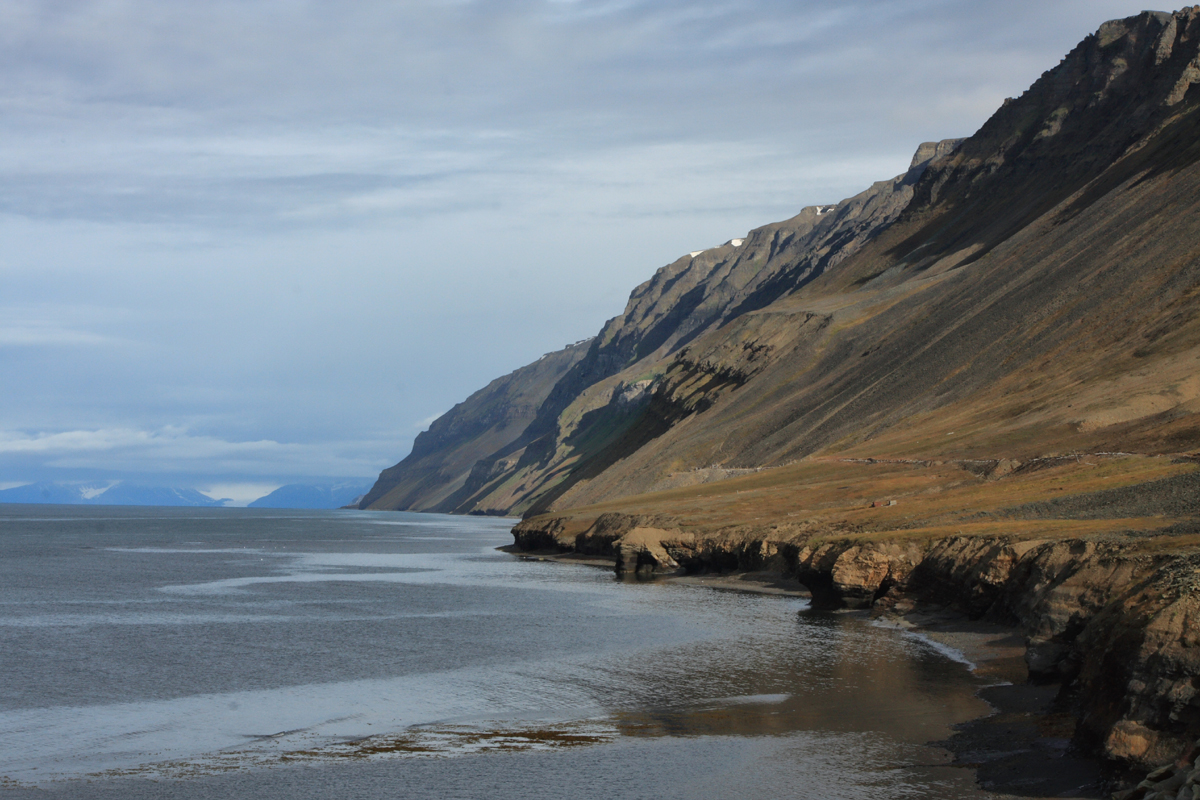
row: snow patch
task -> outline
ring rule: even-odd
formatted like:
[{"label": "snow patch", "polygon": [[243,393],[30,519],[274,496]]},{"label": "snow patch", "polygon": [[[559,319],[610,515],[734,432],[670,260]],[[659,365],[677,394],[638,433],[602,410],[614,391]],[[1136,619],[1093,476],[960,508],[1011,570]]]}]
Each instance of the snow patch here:
[{"label": "snow patch", "polygon": [[80,489],[80,496],[86,500],[91,500],[105,493],[119,482],[114,482],[102,487],[84,487]]}]

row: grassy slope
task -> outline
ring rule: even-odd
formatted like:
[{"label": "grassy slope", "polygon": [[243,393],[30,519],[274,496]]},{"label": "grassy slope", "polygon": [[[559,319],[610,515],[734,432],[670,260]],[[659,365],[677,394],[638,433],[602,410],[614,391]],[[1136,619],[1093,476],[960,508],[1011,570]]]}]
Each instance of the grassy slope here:
[{"label": "grassy slope", "polygon": [[[1200,467],[1193,461],[1161,456],[1078,456],[1030,462],[999,478],[983,474],[994,465],[983,462],[936,462],[865,461],[843,457],[821,457],[728,480],[617,499],[553,514],[569,520],[569,533],[582,533],[602,514],[612,512],[652,516],[673,527],[700,535],[749,534],[777,540],[802,539],[812,544],[826,536],[841,539],[888,540],[966,535],[995,535],[1039,539],[1115,533],[1138,533],[1149,549],[1169,541],[1173,546],[1190,547],[1200,544],[1200,530],[1188,525],[1200,509]],[[1163,496],[1183,495],[1183,502],[1167,503]],[[897,504],[872,507],[876,501],[893,501]],[[1172,515],[1161,513],[1164,506],[1174,511]],[[1104,498],[1116,501],[1098,505]]]}]

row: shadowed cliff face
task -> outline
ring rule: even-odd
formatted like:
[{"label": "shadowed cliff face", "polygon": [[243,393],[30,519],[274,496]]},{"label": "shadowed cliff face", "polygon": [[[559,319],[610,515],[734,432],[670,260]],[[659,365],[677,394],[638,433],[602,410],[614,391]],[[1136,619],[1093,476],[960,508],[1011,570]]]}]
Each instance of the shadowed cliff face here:
[{"label": "shadowed cliff face", "polygon": [[562,411],[587,387],[638,364],[655,364],[692,340],[749,311],[755,310],[802,286],[859,250],[866,242],[895,219],[911,201],[914,185],[932,160],[953,151],[959,140],[922,144],[908,172],[889,181],[880,181],[860,194],[834,205],[807,207],[792,219],[755,229],[745,237],[708,250],[695,251],[658,270],[651,279],[634,289],[623,314],[607,321],[584,358],[558,384],[539,413],[531,434],[552,433]]}]

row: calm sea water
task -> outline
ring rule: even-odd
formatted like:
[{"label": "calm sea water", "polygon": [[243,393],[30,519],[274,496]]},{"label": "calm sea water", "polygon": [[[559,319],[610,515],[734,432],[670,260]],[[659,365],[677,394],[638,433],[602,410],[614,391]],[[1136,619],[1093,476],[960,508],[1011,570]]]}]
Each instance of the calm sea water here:
[{"label": "calm sea water", "polygon": [[939,766],[939,753],[921,743],[948,736],[950,725],[986,712],[967,667],[915,636],[871,626],[852,616],[811,613],[801,600],[650,582],[621,582],[602,569],[523,561],[494,549],[511,542],[510,521],[397,513],[0,506],[0,798],[551,798],[938,798],[981,797],[966,770]]}]

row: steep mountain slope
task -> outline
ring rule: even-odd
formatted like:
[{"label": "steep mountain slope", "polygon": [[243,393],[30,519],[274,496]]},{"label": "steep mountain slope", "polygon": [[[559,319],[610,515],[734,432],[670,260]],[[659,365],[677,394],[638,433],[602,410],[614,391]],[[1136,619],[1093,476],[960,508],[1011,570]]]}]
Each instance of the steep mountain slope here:
[{"label": "steep mountain slope", "polygon": [[1103,26],[1019,99],[1008,103],[974,136],[924,172],[902,216],[854,255],[799,290],[691,342],[666,370],[640,423],[643,441],[623,444],[602,470],[576,467],[574,485],[534,510],[567,507],[659,487],[676,474],[711,465],[733,470],[777,465],[831,448],[871,456],[1021,458],[1078,449],[1177,452],[1200,447],[1199,323],[1195,300],[1200,287],[1200,172],[1197,168],[1200,90],[1187,91],[1198,71],[1200,13],[1190,10],[1174,15],[1149,13]]},{"label": "steep mountain slope", "polygon": [[411,453],[400,463],[384,471],[360,503],[360,507],[430,511],[454,511],[460,506],[457,498],[469,484],[477,462],[509,444],[523,433],[550,391],[563,376],[587,351],[587,341],[545,355],[533,363],[495,380],[440,417],[415,439]]},{"label": "steep mountain slope", "polygon": [[[360,507],[486,513],[521,512],[561,481],[571,466],[620,440],[641,416],[652,386],[670,364],[670,358],[688,342],[807,283],[852,254],[899,216],[912,199],[914,186],[931,161],[953,151],[960,140],[921,144],[907,172],[835,205],[807,207],[791,219],[763,227],[717,248],[693,252],[662,268],[632,292],[624,313],[608,321],[586,350],[555,384],[526,428],[497,447],[489,426],[481,424],[486,411],[479,398],[510,389],[490,386],[433,424],[404,462],[384,472]],[[453,494],[444,492],[449,477],[465,465],[469,453],[477,459],[467,481],[455,482]],[[505,387],[522,386],[533,378],[522,370],[503,379]],[[458,453],[450,469],[436,459],[446,459],[451,451]],[[449,437],[438,432],[449,427],[457,432]]]},{"label": "steep mountain slope", "polygon": [[[508,427],[496,446],[479,433],[491,429],[461,409],[452,424],[469,435],[427,437],[404,463],[386,472],[363,506],[494,513],[532,513],[729,476],[822,452],[1023,459],[1072,449],[1188,450],[1199,443],[1194,380],[1200,324],[1192,310],[1200,282],[1196,203],[1200,82],[1200,12],[1190,9],[1174,14],[1152,12],[1102,25],[1019,98],[1008,102],[970,139],[922,146],[909,172],[833,207],[819,206],[709,251],[693,253],[664,268],[633,292],[624,313],[610,321],[548,392],[525,428]],[[452,470],[416,469],[417,461],[440,457],[469,441]],[[468,478],[448,480],[474,458]]]}]

